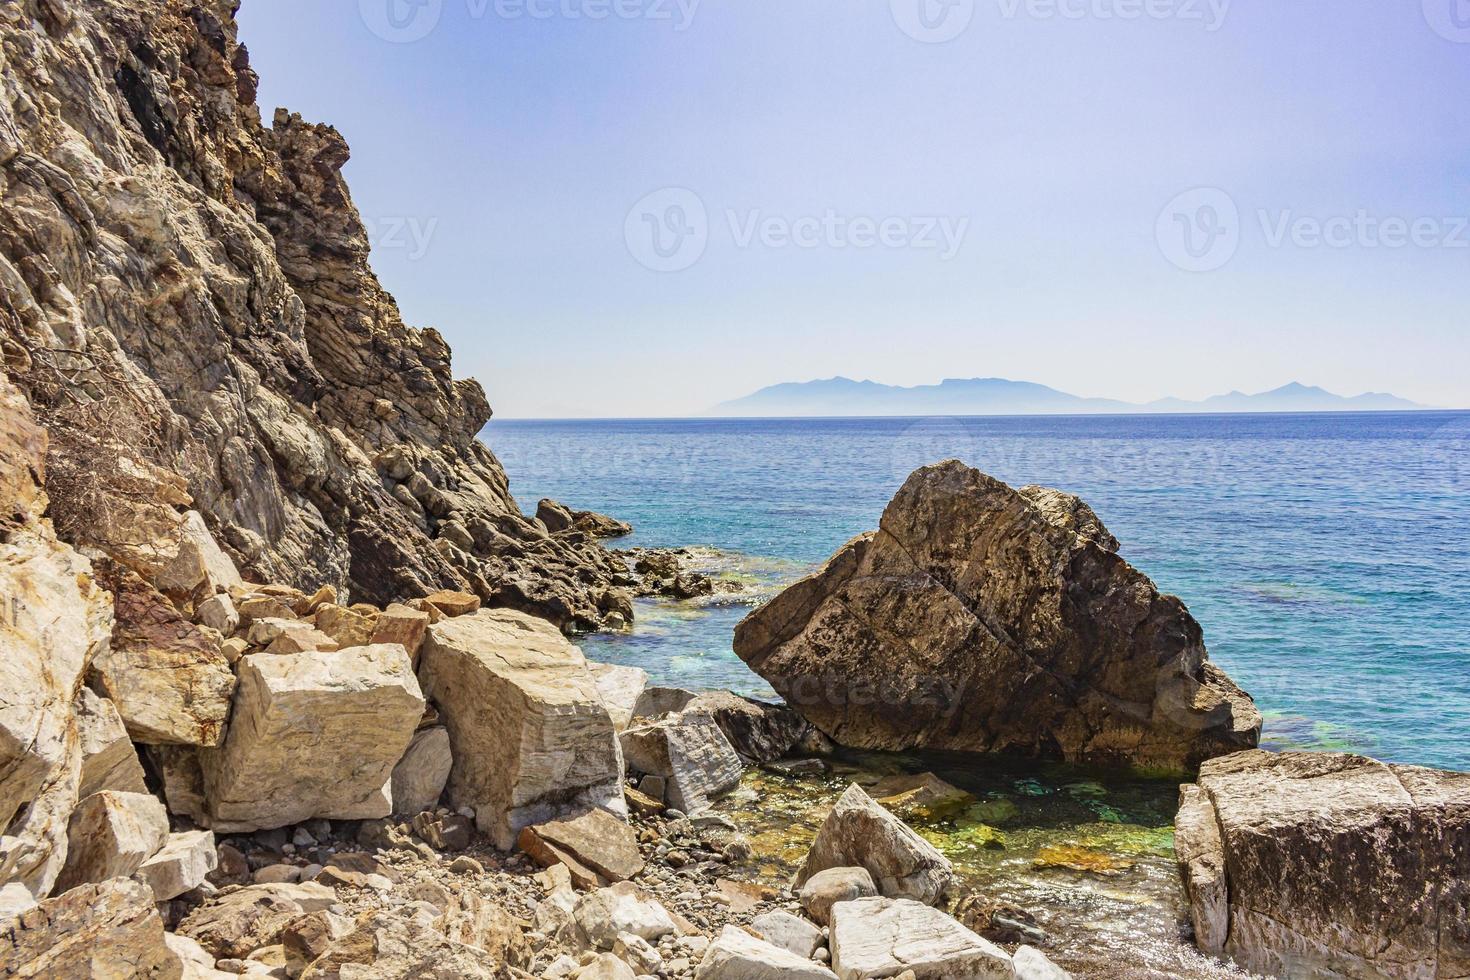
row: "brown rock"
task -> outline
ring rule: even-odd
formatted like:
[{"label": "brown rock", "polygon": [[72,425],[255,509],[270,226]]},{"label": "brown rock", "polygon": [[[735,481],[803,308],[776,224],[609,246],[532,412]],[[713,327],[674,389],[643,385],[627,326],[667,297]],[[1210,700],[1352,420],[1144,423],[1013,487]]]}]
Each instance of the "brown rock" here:
[{"label": "brown rock", "polygon": [[255,950],[278,943],[285,927],[306,913],[325,909],[336,902],[335,891],[318,883],[253,885],[222,892],[218,897],[191,912],[178,927],[177,933],[193,939],[217,959],[235,958],[243,959]]},{"label": "brown rock", "polygon": [[316,628],[336,641],[340,648],[382,642],[397,642],[396,640],[374,639],[377,617],[329,603],[315,609],[314,620]]},{"label": "brown rock", "polygon": [[480,608],[480,597],[470,593],[448,590],[443,590],[424,597],[424,601],[438,610],[446,617],[453,617],[467,615],[474,612]]},{"label": "brown rock", "polygon": [[92,687],[114,702],[132,739],[145,744],[217,745],[223,736],[236,680],[218,644],[180,614],[165,597],[134,573],[105,561],[98,566],[99,581],[114,594],[115,623],[110,651],[93,660],[90,673]]},{"label": "brown rock", "polygon": [[103,791],[81,801],[71,815],[68,830],[68,844],[66,864],[57,882],[57,889],[64,890],[86,883],[98,883],[113,878],[130,876],[146,860],[163,846],[169,835],[168,815],[162,803],[149,794]]},{"label": "brown rock", "polygon": [[1397,976],[1458,977],[1470,974],[1470,774],[1391,765],[1352,755],[1252,752],[1212,760],[1202,767],[1197,785],[1184,787],[1176,828],[1176,848],[1189,895],[1197,942],[1208,954],[1228,956],[1252,971],[1281,976]]},{"label": "brown rock", "polygon": [[47,900],[0,928],[0,976],[26,978],[147,978],[151,980],[180,980],[184,970],[178,956],[165,945],[164,925],[154,905],[153,895],[145,885],[120,878],[93,884],[85,884]]},{"label": "brown rock", "polygon": [[100,697],[89,689],[82,689],[76,701],[77,722],[82,754],[81,780],[77,796],[82,800],[105,789],[137,794],[145,792],[144,774],[138,755],[115,706],[110,700]]},{"label": "brown rock", "polygon": [[402,604],[396,603],[388,606],[376,620],[371,643],[397,643],[403,646],[416,666],[421,648],[430,622],[429,614]]},{"label": "brown rock", "polygon": [[1262,720],[1248,697],[1208,660],[1200,627],[1177,598],[1161,595],[1148,579],[1110,549],[1111,540],[1084,504],[1057,491],[1015,490],[954,460],[915,471],[886,509],[878,530],[849,542],[819,573],[796,584],[742,621],[736,632],[735,652],[813,724],[840,744],[867,749],[900,750],[916,748],[1012,753],[1082,762],[1190,770],[1207,758],[1255,745]]},{"label": "brown rock", "polygon": [[520,848],[543,866],[564,861],[564,856],[569,856],[578,864],[592,870],[606,884],[636,877],[644,869],[644,861],[639,852],[636,835],[627,823],[602,810],[595,809],[571,819],[550,822],[523,828],[518,841]]}]

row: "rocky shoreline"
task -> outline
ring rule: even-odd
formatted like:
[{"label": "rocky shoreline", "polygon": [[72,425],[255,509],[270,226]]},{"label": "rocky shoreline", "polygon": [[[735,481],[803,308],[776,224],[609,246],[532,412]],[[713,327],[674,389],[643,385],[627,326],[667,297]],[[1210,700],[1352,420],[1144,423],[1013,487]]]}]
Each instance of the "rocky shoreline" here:
[{"label": "rocky shoreline", "polygon": [[[1019,805],[1005,792],[980,796],[929,771],[867,772],[844,752],[921,750],[1182,776],[1168,886],[1186,897],[1175,941],[1195,944],[1212,967],[1293,976],[1470,977],[1470,777],[1336,754],[1259,753],[1257,707],[1208,657],[1199,623],[1120,555],[1118,542],[1083,500],[1047,487],[1011,488],[954,460],[916,471],[872,531],[753,611],[735,634],[735,650],[784,702],[654,686],[637,667],[589,662],[570,637],[633,627],[636,600],[749,601],[742,583],[707,571],[692,549],[610,549],[629,525],[548,499],[524,514],[495,455],[476,438],[491,412],[477,383],[455,378],[440,334],[408,327],[369,269],[367,237],[341,174],[348,150],[338,132],[280,109],[264,124],[232,0],[18,0],[0,8],[0,977],[375,978],[1008,978],[1169,975],[1123,948],[1060,946],[1045,909],[1009,906],[974,884],[956,846],[1008,856],[1000,874],[1065,873],[1115,882],[1131,865],[1100,848],[1052,840],[1014,847]],[[1084,778],[1056,787],[1022,777],[1012,787],[1058,820],[1069,805],[1104,826],[1125,816]],[[797,813],[763,777],[820,798]],[[1077,899],[1047,885],[1033,892],[1060,903]]]}]

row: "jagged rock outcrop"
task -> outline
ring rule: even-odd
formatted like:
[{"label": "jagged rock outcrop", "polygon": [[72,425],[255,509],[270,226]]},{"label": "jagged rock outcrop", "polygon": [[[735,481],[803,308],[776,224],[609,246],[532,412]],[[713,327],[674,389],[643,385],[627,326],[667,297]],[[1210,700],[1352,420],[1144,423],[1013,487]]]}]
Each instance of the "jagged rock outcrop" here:
[{"label": "jagged rock outcrop", "polygon": [[48,900],[0,926],[0,976],[27,978],[137,978],[149,980],[182,980],[183,964],[165,942],[164,924],[155,907],[152,892],[145,885],[125,879],[111,879],[101,883],[81,886]]},{"label": "jagged rock outcrop", "polygon": [[1184,786],[1176,826],[1176,849],[1189,897],[1197,944],[1207,953],[1229,957],[1254,972],[1277,976],[1323,976],[1456,978],[1470,975],[1470,774],[1388,764],[1353,755],[1248,751],[1213,760],[1202,766],[1197,783]]},{"label": "jagged rock outcrop", "polygon": [[65,539],[106,552],[176,599],[167,584],[201,558],[188,543],[204,522],[251,578],[312,588],[325,583],[379,605],[445,588],[470,589],[489,603],[529,611],[569,628],[592,628],[623,603],[615,586],[632,582],[623,563],[576,526],[555,534],[519,511],[497,458],[475,438],[491,414],[480,385],[451,375],[449,349],[436,330],[409,328],[368,267],[369,240],[340,173],[349,151],[338,131],[280,110],[263,125],[247,51],[237,40],[233,0],[21,0],[0,5],[0,356],[53,434],[58,517]]},{"label": "jagged rock outcrop", "polygon": [[1089,508],[1075,497],[1039,487],[1017,491],[955,460],[917,470],[889,504],[878,529],[849,543],[818,573],[797,583],[742,621],[735,634],[735,652],[820,730],[847,747],[894,750],[918,748],[1010,753],[1080,762],[1191,770],[1204,759],[1256,745],[1262,720],[1252,701],[1207,659],[1201,628],[1178,598],[1160,594],[1149,579],[1115,553],[1116,542]]}]

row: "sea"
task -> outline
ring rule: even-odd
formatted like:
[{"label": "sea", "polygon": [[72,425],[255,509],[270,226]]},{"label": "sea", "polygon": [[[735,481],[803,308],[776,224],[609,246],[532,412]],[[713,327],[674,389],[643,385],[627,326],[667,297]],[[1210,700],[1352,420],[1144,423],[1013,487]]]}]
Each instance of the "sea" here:
[{"label": "sea", "polygon": [[[914,468],[955,457],[1013,485],[1046,484],[1083,496],[1121,542],[1120,554],[1184,601],[1203,626],[1211,657],[1254,697],[1265,718],[1264,748],[1351,751],[1397,762],[1470,771],[1470,413],[1418,413],[746,420],[494,421],[482,436],[503,461],[524,510],[546,496],[632,522],[636,531],[613,547],[689,547],[691,563],[741,590],[691,602],[641,601],[631,630],[584,635],[576,641],[593,660],[640,665],[657,683],[775,696],[731,651],[732,630],[754,606],[815,569],[852,536],[876,527],[886,503]],[[966,794],[954,809],[902,813],[905,820],[951,859],[965,888],[1041,929],[1046,953],[1077,978],[1247,979],[1248,973],[1195,950],[1172,843],[1179,781],[1028,760],[946,755],[841,753],[817,776],[750,769],[739,788],[716,806],[753,840],[754,856],[738,872],[775,887],[787,882],[833,802],[852,781],[871,787],[896,776],[934,773]]]},{"label": "sea", "polygon": [[1470,770],[1470,412],[1399,413],[938,418],[492,421],[481,436],[506,466],[514,494],[529,514],[543,496],[631,521],[636,531],[613,547],[694,547],[696,565],[747,586],[741,595],[691,603],[643,602],[632,631],[584,636],[578,642],[591,659],[640,665],[659,683],[770,696],[770,689],[732,654],[732,630],[757,602],[818,567],[852,536],[876,527],[883,508],[911,471],[923,465],[955,457],[1013,485],[1042,484],[1079,494],[1121,542],[1120,553],[1165,590],[1181,597],[1203,626],[1211,657],[1255,698],[1265,717],[1266,747],[1348,750],[1403,763]]}]

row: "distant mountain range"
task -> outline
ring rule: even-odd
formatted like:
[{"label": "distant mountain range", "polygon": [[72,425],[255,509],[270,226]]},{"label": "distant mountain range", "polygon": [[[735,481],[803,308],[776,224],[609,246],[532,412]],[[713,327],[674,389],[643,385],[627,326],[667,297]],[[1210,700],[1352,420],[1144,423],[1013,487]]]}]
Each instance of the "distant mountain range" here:
[{"label": "distant mountain range", "polygon": [[1388,393],[1366,393],[1346,398],[1323,389],[1294,382],[1270,391],[1252,394],[1235,391],[1198,401],[1168,398],[1146,403],[1131,403],[1115,399],[1079,397],[1044,385],[996,378],[950,379],[934,385],[903,387],[837,377],[825,380],[777,384],[715,407],[707,414],[730,417],[801,417],[1168,413],[1327,412],[1422,410],[1426,407]]}]

